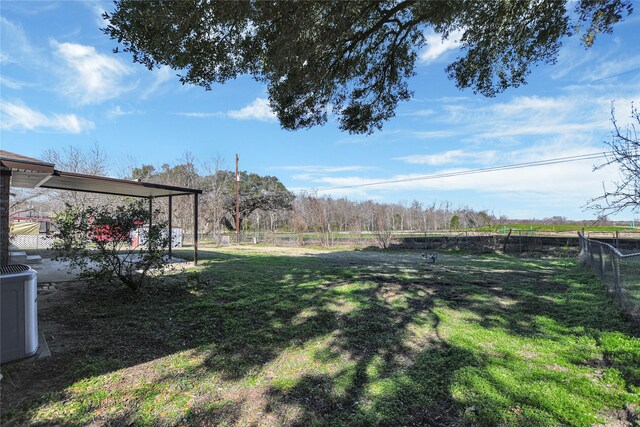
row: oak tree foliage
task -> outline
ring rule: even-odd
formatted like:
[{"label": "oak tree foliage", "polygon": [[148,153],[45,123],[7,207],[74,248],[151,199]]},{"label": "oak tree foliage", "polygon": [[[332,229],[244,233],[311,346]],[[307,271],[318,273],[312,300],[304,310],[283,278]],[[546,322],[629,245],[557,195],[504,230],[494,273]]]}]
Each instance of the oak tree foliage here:
[{"label": "oak tree foliage", "polygon": [[509,88],[525,84],[532,67],[540,63],[553,63],[565,36],[580,35],[585,47],[591,47],[598,33],[611,33],[613,25],[632,12],[632,0],[583,0],[576,2],[532,0],[404,1],[210,1],[192,0],[168,1],[117,0],[113,11],[104,15],[107,24],[103,31],[132,54],[133,60],[148,67],[168,66],[178,71],[181,83],[198,85],[208,89],[241,75],[250,75],[267,86],[269,101],[283,128],[293,130],[326,123],[330,113],[335,114],[341,129],[354,133],[369,133],[382,127],[383,122],[394,116],[397,105],[413,96],[407,81],[414,75],[419,52],[426,44],[425,32],[431,30],[445,38],[460,33],[461,54],[444,70],[460,89],[467,88],[490,97]]},{"label": "oak tree foliage", "polygon": [[[204,224],[211,224],[216,221],[230,231],[235,231],[236,193],[236,176],[234,171],[223,170],[219,169],[208,175],[201,175],[191,160],[172,166],[162,165],[161,169],[157,169],[150,165],[142,165],[133,169],[131,173],[132,179],[138,179],[151,182],[157,182],[195,188],[201,188],[204,192],[202,199],[205,205],[202,211]],[[277,177],[246,172],[246,170],[239,173],[239,221],[241,227],[244,220],[256,211],[271,212],[290,209],[295,195],[284,186]],[[177,224],[190,227],[193,215],[191,199],[175,199],[173,209]],[[217,209],[212,209],[215,203]],[[156,203],[163,202],[159,199]]]},{"label": "oak tree foliage", "polygon": [[[254,211],[261,210],[266,212],[290,209],[296,196],[291,192],[274,176],[264,176],[243,171],[239,173],[239,224],[241,229],[244,219],[250,216]],[[229,230],[235,231],[236,215],[236,195],[235,191],[236,179],[235,171],[218,171],[219,179],[225,184],[221,193],[223,210],[227,213],[222,218],[222,223]]]}]

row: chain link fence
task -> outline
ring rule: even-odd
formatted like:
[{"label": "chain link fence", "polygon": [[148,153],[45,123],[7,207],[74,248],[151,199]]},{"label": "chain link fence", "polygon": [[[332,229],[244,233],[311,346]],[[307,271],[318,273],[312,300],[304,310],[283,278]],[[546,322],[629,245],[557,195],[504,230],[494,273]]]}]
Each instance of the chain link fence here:
[{"label": "chain link fence", "polygon": [[624,254],[610,244],[587,238],[579,234],[580,248],[579,260],[584,264],[588,264],[593,272],[601,278],[607,289],[624,312],[630,316],[636,323],[640,324],[640,253]]},{"label": "chain link fence", "polygon": [[10,235],[10,243],[20,249],[49,249],[53,247],[54,237],[51,235],[36,234],[34,235]]}]

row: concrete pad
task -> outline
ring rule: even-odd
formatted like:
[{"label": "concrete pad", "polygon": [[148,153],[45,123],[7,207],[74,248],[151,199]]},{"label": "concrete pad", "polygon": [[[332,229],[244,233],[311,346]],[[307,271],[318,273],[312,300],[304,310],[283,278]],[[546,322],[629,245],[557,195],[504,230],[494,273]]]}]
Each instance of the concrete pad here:
[{"label": "concrete pad", "polygon": [[[77,281],[81,272],[81,269],[73,269],[70,267],[69,262],[61,261],[56,261],[46,258],[39,263],[29,264],[31,268],[37,271],[39,284],[46,283],[57,283],[62,282]],[[183,259],[175,257],[169,258],[165,255],[165,262],[179,266],[190,267],[194,263],[188,263]],[[129,260],[137,260],[137,254]]]},{"label": "concrete pad", "polygon": [[30,265],[34,264],[38,264],[41,263],[42,259],[40,255],[27,255],[26,260],[26,264]]},{"label": "concrete pad", "polygon": [[78,278],[81,272],[79,269],[73,269],[70,267],[68,262],[60,261],[55,261],[45,258],[39,263],[30,265],[33,269],[37,271],[38,277],[38,283],[52,283],[72,281],[78,280]]},{"label": "concrete pad", "polygon": [[[125,255],[118,255],[121,259],[127,262],[137,262],[140,260],[140,256],[141,255],[133,253],[135,254]],[[183,258],[173,257],[169,258],[168,254],[163,256],[163,261],[167,263],[173,264],[176,263],[184,263],[186,262]]]},{"label": "concrete pad", "polygon": [[20,251],[11,251],[9,255],[9,260],[10,264],[22,264],[26,263],[27,259],[27,255],[26,252]]}]

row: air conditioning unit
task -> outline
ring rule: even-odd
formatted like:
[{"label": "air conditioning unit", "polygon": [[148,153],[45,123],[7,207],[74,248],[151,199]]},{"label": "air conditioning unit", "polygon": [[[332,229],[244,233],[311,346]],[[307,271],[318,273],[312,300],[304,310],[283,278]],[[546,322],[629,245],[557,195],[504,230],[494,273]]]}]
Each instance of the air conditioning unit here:
[{"label": "air conditioning unit", "polygon": [[3,363],[28,357],[34,355],[38,349],[37,291],[37,272],[27,265],[15,264],[0,267],[0,363]]}]

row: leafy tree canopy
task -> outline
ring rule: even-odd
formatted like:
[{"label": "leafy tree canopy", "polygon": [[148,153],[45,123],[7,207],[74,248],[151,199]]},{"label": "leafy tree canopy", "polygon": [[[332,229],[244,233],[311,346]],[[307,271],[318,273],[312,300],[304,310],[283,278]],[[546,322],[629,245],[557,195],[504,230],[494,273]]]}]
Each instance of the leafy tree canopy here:
[{"label": "leafy tree canopy", "polygon": [[[131,172],[132,179],[139,179],[154,182],[161,182],[199,187],[207,192],[211,192],[214,186],[219,186],[216,196],[226,216],[221,219],[223,225],[230,230],[235,230],[236,192],[235,188],[236,180],[235,172],[222,170],[216,171],[213,175],[203,176],[199,174],[192,162],[186,162],[174,166],[162,165],[161,170],[156,169],[150,165],[144,165],[134,168]],[[241,226],[244,219],[257,210],[268,211],[276,211],[282,209],[290,209],[295,196],[274,176],[261,176],[254,173],[240,172],[239,191],[239,216]]]},{"label": "leafy tree canopy", "polygon": [[[455,31],[460,31],[461,54],[445,71],[459,88],[470,88],[486,96],[493,96],[506,89],[524,84],[532,66],[540,62],[554,63],[563,37],[580,34],[584,45],[590,48],[598,32],[610,33],[614,24],[632,12],[632,0],[583,0],[576,2],[532,0],[406,1],[204,1],[195,0],[165,1],[116,0],[114,11],[103,16],[110,22],[103,31],[124,46],[124,51],[131,52],[135,61],[150,68],[165,65],[180,71],[181,82],[198,85],[210,90],[213,83],[223,83],[242,74],[249,74],[267,85],[271,107],[277,115],[283,128],[293,130],[325,123],[331,110],[335,113],[342,129],[354,133],[368,133],[381,128],[383,122],[393,116],[398,103],[413,96],[406,81],[413,75],[418,52],[425,44],[425,30],[431,29],[446,39]],[[566,9],[575,4],[575,11]]]},{"label": "leafy tree canopy", "polygon": [[[261,176],[253,173],[239,172],[239,221],[241,226],[244,218],[248,217],[253,212],[257,210],[270,211],[274,211],[282,209],[290,209],[295,196],[292,192],[288,191],[284,185],[275,176]],[[231,230],[235,230],[235,212],[236,208],[235,187],[236,182],[235,172],[229,171],[218,171],[218,176],[225,184],[222,198],[223,208],[233,220],[233,223],[226,217],[222,219],[224,225]]]}]

